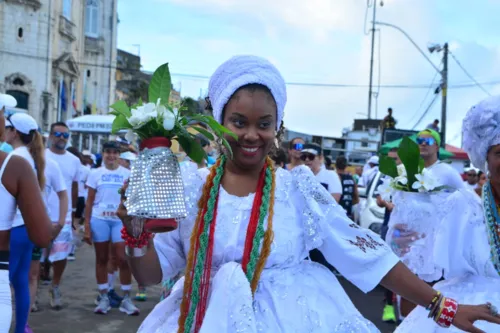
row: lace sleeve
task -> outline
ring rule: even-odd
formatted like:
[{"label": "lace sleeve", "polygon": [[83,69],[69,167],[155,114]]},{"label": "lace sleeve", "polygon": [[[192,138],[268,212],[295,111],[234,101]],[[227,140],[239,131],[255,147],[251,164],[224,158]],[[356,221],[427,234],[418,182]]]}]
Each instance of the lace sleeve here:
[{"label": "lace sleeve", "polygon": [[348,218],[344,210],[335,202],[333,198],[317,180],[307,166],[295,167],[292,171],[294,190],[293,188],[295,205],[302,217],[305,237],[305,243],[307,251],[317,248],[321,251],[327,260],[344,276],[364,292],[368,292],[378,285],[381,280],[398,261],[398,259],[380,237],[369,230],[361,228]]},{"label": "lace sleeve", "polygon": [[187,216],[182,219],[178,219],[178,228],[172,232],[157,234],[154,239],[154,243],[163,273],[163,281],[173,278],[185,268],[186,262],[186,254],[184,250],[184,243],[189,241],[189,237],[192,225],[191,221],[195,219],[198,211],[197,205],[206,176],[199,172],[196,164],[189,162],[182,162],[180,166],[184,187]]}]

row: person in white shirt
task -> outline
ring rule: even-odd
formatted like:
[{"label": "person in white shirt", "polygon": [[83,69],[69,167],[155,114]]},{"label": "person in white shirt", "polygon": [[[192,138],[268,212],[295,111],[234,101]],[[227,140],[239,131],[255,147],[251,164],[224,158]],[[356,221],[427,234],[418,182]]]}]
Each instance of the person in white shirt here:
[{"label": "person in white shirt", "polygon": [[130,297],[131,285],[131,272],[125,257],[125,244],[121,234],[122,224],[116,213],[120,202],[120,196],[119,191],[130,175],[130,171],[119,165],[119,142],[111,141],[103,144],[103,165],[91,171],[87,181],[88,193],[85,212],[85,234],[84,241],[90,245],[94,245],[96,256],[96,277],[100,296],[94,312],[98,314],[106,314],[111,308],[111,302],[110,297],[114,297],[114,291],[111,296],[109,292],[111,286],[109,285],[108,276],[109,247],[111,243],[120,268],[120,278],[121,286],[124,296],[119,307],[121,311],[129,315],[139,315],[139,310],[132,302]]},{"label": "person in white shirt", "polygon": [[478,183],[479,179],[478,175],[475,169],[473,168],[471,168],[467,170],[466,174],[467,178],[465,182],[464,181],[465,186],[471,190],[475,191],[478,187]]},{"label": "person in white shirt", "polygon": [[379,157],[375,155],[376,156],[371,156],[368,160],[363,170],[359,185],[363,187],[367,188],[371,185],[370,184],[378,172],[379,170]]},{"label": "person in white shirt", "polygon": [[[43,192],[43,198],[48,212],[48,199],[52,193],[56,193],[59,201],[59,219],[58,224],[53,224],[53,227],[58,228],[58,230],[62,230],[64,228],[66,219],[65,218],[68,208],[68,196],[63,176],[57,163],[50,159],[46,159],[45,172],[45,188]],[[43,249],[35,246],[33,250],[32,258],[29,275],[30,299],[30,304],[31,312],[38,312],[38,306],[36,301],[36,297],[38,289],[38,282],[40,279],[40,262],[42,258]]]},{"label": "person in white shirt", "polygon": [[322,150],[320,146],[313,143],[305,144],[301,152],[301,160],[305,162],[305,165],[309,167],[312,171],[316,178],[327,190],[334,198],[338,203],[342,193],[342,188],[339,177],[335,171],[327,170],[323,163],[323,159]]},{"label": "person in white shirt", "polygon": [[[73,234],[72,227],[73,217],[78,199],[78,187],[79,173],[81,164],[78,158],[66,150],[70,134],[69,129],[64,122],[57,122],[51,125],[49,140],[50,146],[45,152],[47,158],[51,159],[57,163],[63,176],[66,188],[68,192],[68,209],[65,218],[65,225],[52,244],[48,258],[53,267],[53,272],[52,287],[50,291],[50,302],[53,309],[59,310],[62,306],[62,301],[59,287],[66,265],[68,257],[72,249],[73,243]],[[48,199],[49,215],[53,223],[58,223],[60,218],[59,213],[60,212],[59,201],[56,193],[52,192]]]},{"label": "person in white shirt", "polygon": [[[13,221],[10,237],[9,278],[15,293],[16,305],[16,324],[15,333],[24,332],[26,328],[30,306],[29,279],[29,272],[34,245],[30,240],[28,234],[21,211],[17,209],[15,217]],[[33,117],[23,113],[16,113],[8,117],[5,125],[6,131],[6,142],[10,144],[14,149],[11,154],[22,157],[29,162],[37,177],[40,190],[44,189],[45,183],[44,171],[45,169],[45,164],[43,140],[41,135],[38,131],[38,125]]]}]

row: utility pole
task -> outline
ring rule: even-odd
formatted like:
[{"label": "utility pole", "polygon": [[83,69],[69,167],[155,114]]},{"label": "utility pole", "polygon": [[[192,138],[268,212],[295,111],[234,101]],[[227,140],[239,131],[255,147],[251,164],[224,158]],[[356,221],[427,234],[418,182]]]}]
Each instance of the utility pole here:
[{"label": "utility pole", "polygon": [[373,15],[372,26],[371,33],[372,31],[371,46],[370,71],[369,82],[368,104],[368,119],[371,119],[371,115],[372,95],[373,73],[374,52],[375,36],[376,12],[377,2],[374,0],[373,3]]},{"label": "utility pole", "polygon": [[441,73],[442,77],[441,87],[442,99],[441,122],[441,126],[442,146],[445,147],[446,142],[446,132],[447,110],[447,96],[448,74],[448,43],[445,43],[443,47],[443,69]]}]

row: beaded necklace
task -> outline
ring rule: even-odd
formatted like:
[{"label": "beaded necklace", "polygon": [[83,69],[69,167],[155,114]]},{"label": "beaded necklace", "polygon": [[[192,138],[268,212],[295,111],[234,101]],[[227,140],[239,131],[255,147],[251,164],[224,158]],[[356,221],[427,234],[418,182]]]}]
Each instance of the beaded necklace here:
[{"label": "beaded necklace", "polygon": [[492,187],[490,181],[487,181],[483,188],[482,194],[484,213],[485,215],[491,254],[491,259],[499,275],[500,275],[500,219],[498,209],[493,194]]},{"label": "beaded necklace", "polygon": [[[223,154],[213,167],[204,187],[202,196],[199,203],[199,210],[196,222],[191,235],[189,253],[186,268],[186,272],[178,333],[190,333],[194,323],[194,332],[198,332],[201,327],[206,310],[210,280],[219,194],[221,179],[223,175],[226,158]],[[274,205],[275,175],[272,161],[268,157],[260,174],[247,230],[244,251],[242,261],[242,267],[251,285],[252,293],[254,293],[262,271],[269,255],[273,237],[272,220]],[[267,214],[268,220],[267,230],[264,230],[264,220]],[[259,256],[259,248],[263,240],[263,244]]]}]

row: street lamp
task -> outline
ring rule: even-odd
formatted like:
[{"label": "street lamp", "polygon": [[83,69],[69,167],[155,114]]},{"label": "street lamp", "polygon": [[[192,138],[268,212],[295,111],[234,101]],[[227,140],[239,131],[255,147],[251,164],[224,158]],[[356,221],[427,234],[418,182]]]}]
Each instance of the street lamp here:
[{"label": "street lamp", "polygon": [[429,53],[439,52],[443,51],[443,70],[440,70],[431,60],[427,55],[406,32],[401,28],[393,24],[378,21],[374,21],[373,24],[390,27],[395,29],[402,33],[415,47],[420,53],[431,65],[441,76],[442,109],[441,112],[441,130],[442,142],[443,146],[445,145],[446,135],[446,119],[447,97],[447,88],[448,66],[448,43],[446,43],[442,46],[439,44],[431,44],[427,46]]}]

